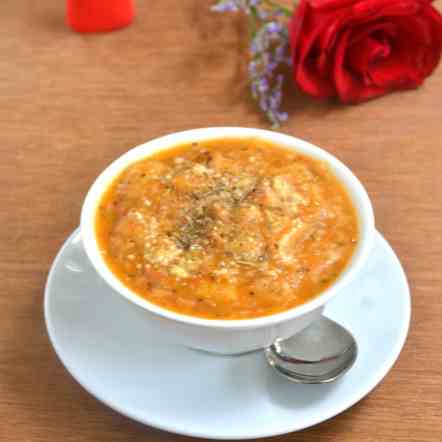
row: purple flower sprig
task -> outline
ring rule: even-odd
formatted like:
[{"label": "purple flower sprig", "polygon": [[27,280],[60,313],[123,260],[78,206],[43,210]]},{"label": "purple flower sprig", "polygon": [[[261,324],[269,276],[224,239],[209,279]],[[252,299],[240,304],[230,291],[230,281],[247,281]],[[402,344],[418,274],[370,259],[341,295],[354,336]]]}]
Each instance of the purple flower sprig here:
[{"label": "purple flower sprig", "polygon": [[281,111],[282,97],[282,89],[284,81],[284,76],[277,72],[279,67],[283,65],[290,65],[288,30],[286,24],[282,21],[291,14],[290,10],[284,6],[278,4],[271,0],[220,0],[211,9],[217,12],[243,12],[249,17],[251,30],[250,59],[248,66],[248,70],[252,95],[274,128],[280,127],[281,123],[287,119],[287,113]]},{"label": "purple flower sprig", "polygon": [[252,9],[256,7],[259,16],[263,19],[265,19],[269,16],[282,15],[291,16],[292,12],[289,8],[272,0],[219,0],[211,9],[216,12],[236,12],[241,11],[247,14],[250,14]]}]

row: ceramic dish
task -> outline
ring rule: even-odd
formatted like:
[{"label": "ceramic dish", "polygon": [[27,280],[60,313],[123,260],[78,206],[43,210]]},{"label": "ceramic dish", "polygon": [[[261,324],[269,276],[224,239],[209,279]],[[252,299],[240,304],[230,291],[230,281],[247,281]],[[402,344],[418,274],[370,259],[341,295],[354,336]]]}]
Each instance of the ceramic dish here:
[{"label": "ceramic dish", "polygon": [[[104,170],[92,185],[85,199],[81,215],[81,236],[86,253],[97,272],[110,287],[133,305],[139,307],[146,320],[155,323],[157,328],[166,337],[172,336],[177,342],[191,347],[222,354],[237,354],[268,346],[277,338],[286,338],[300,331],[321,315],[325,305],[353,281],[363,268],[372,246],[375,231],[373,209],[364,187],[352,172],[336,158],[322,149],[304,141],[288,135],[265,130],[231,127],[220,127],[185,131],[155,139],[129,151],[111,164]],[[112,181],[129,165],[154,153],[181,144],[228,137],[233,138],[252,138],[261,139],[296,151],[327,163],[333,172],[347,190],[355,208],[359,219],[359,242],[349,264],[334,283],[315,298],[301,305],[286,311],[268,316],[241,320],[217,320],[194,317],[177,313],[158,306],[140,297],[123,284],[109,269],[100,252],[95,233],[95,216],[98,203]]]},{"label": "ceramic dish", "polygon": [[[382,380],[397,358],[406,339],[410,317],[410,294],[403,270],[393,251],[380,234],[376,235],[374,247],[358,279],[326,306],[325,314],[351,330],[358,342],[359,354],[354,366],[342,379],[332,384],[316,385],[295,385],[276,374],[266,363],[262,350],[239,356],[218,356],[186,348],[165,337],[154,324],[138,314],[140,309],[110,289],[96,273],[82,249],[78,230],[65,243],[54,262],[46,286],[44,310],[49,337],[59,358],[74,378],[92,395],[115,410],[142,423],[183,435],[220,439],[248,439],[278,435],[306,428],[337,415],[364,397]],[[71,404],[73,414],[77,405]]]}]

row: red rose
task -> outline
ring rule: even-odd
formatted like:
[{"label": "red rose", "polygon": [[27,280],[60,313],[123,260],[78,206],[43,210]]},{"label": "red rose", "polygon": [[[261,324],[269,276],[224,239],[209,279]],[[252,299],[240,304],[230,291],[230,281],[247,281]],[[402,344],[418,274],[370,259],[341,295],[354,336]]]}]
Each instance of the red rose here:
[{"label": "red rose", "polygon": [[439,12],[431,5],[429,0],[301,0],[293,16],[290,26],[290,39],[293,61],[294,78],[299,87],[312,96],[323,98],[338,96],[344,102],[358,102],[388,93],[393,90],[415,88],[421,84],[426,77],[430,75],[439,62],[442,49],[442,18]]}]

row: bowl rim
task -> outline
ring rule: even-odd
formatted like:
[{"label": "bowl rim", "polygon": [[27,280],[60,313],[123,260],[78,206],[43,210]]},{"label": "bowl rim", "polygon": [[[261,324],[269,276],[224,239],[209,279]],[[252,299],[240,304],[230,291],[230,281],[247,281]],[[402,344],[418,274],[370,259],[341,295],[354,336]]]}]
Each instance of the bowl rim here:
[{"label": "bowl rim", "polygon": [[[131,149],[113,161],[100,173],[87,192],[81,211],[81,234],[83,246],[88,257],[97,272],[111,288],[129,301],[156,315],[173,321],[203,327],[222,329],[252,329],[275,325],[304,315],[322,306],[335,296],[357,276],[368,256],[373,243],[375,231],[375,223],[372,205],[364,187],[354,173],[336,157],[317,146],[293,136],[267,130],[242,127],[208,127],[177,132],[155,138]],[[183,314],[167,309],[150,302],[130,290],[113,274],[106,264],[99,250],[95,235],[95,219],[98,202],[110,183],[129,165],[162,150],[168,150],[182,143],[195,142],[229,137],[234,138],[255,138],[274,143],[327,163],[332,171],[347,191],[357,212],[359,224],[359,240],[350,262],[334,283],[314,298],[300,305],[284,311],[265,316],[247,319],[211,319]]]}]

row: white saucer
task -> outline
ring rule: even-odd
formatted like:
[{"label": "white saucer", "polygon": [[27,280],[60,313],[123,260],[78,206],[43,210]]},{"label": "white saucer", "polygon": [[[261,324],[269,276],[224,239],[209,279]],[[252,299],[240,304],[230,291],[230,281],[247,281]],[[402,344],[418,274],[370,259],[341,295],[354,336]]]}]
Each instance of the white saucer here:
[{"label": "white saucer", "polygon": [[82,250],[77,230],[66,242],[56,258],[49,275],[45,295],[45,317],[50,338],[57,354],[71,375],[90,393],[113,409],[142,423],[180,434],[217,439],[243,439],[273,436],[306,428],[330,418],[350,407],[371,391],[387,373],[397,358],[406,339],[410,318],[410,295],[405,275],[397,257],[381,235],[377,235],[374,249],[364,272],[355,284],[340,295],[326,310],[326,314],[351,330],[358,342],[360,353],[354,366],[339,382],[322,385],[302,385],[292,384],[275,373],[266,365],[262,351],[235,357],[215,356],[185,348],[165,341],[148,322],[143,320],[122,297],[112,292],[96,274]]}]

